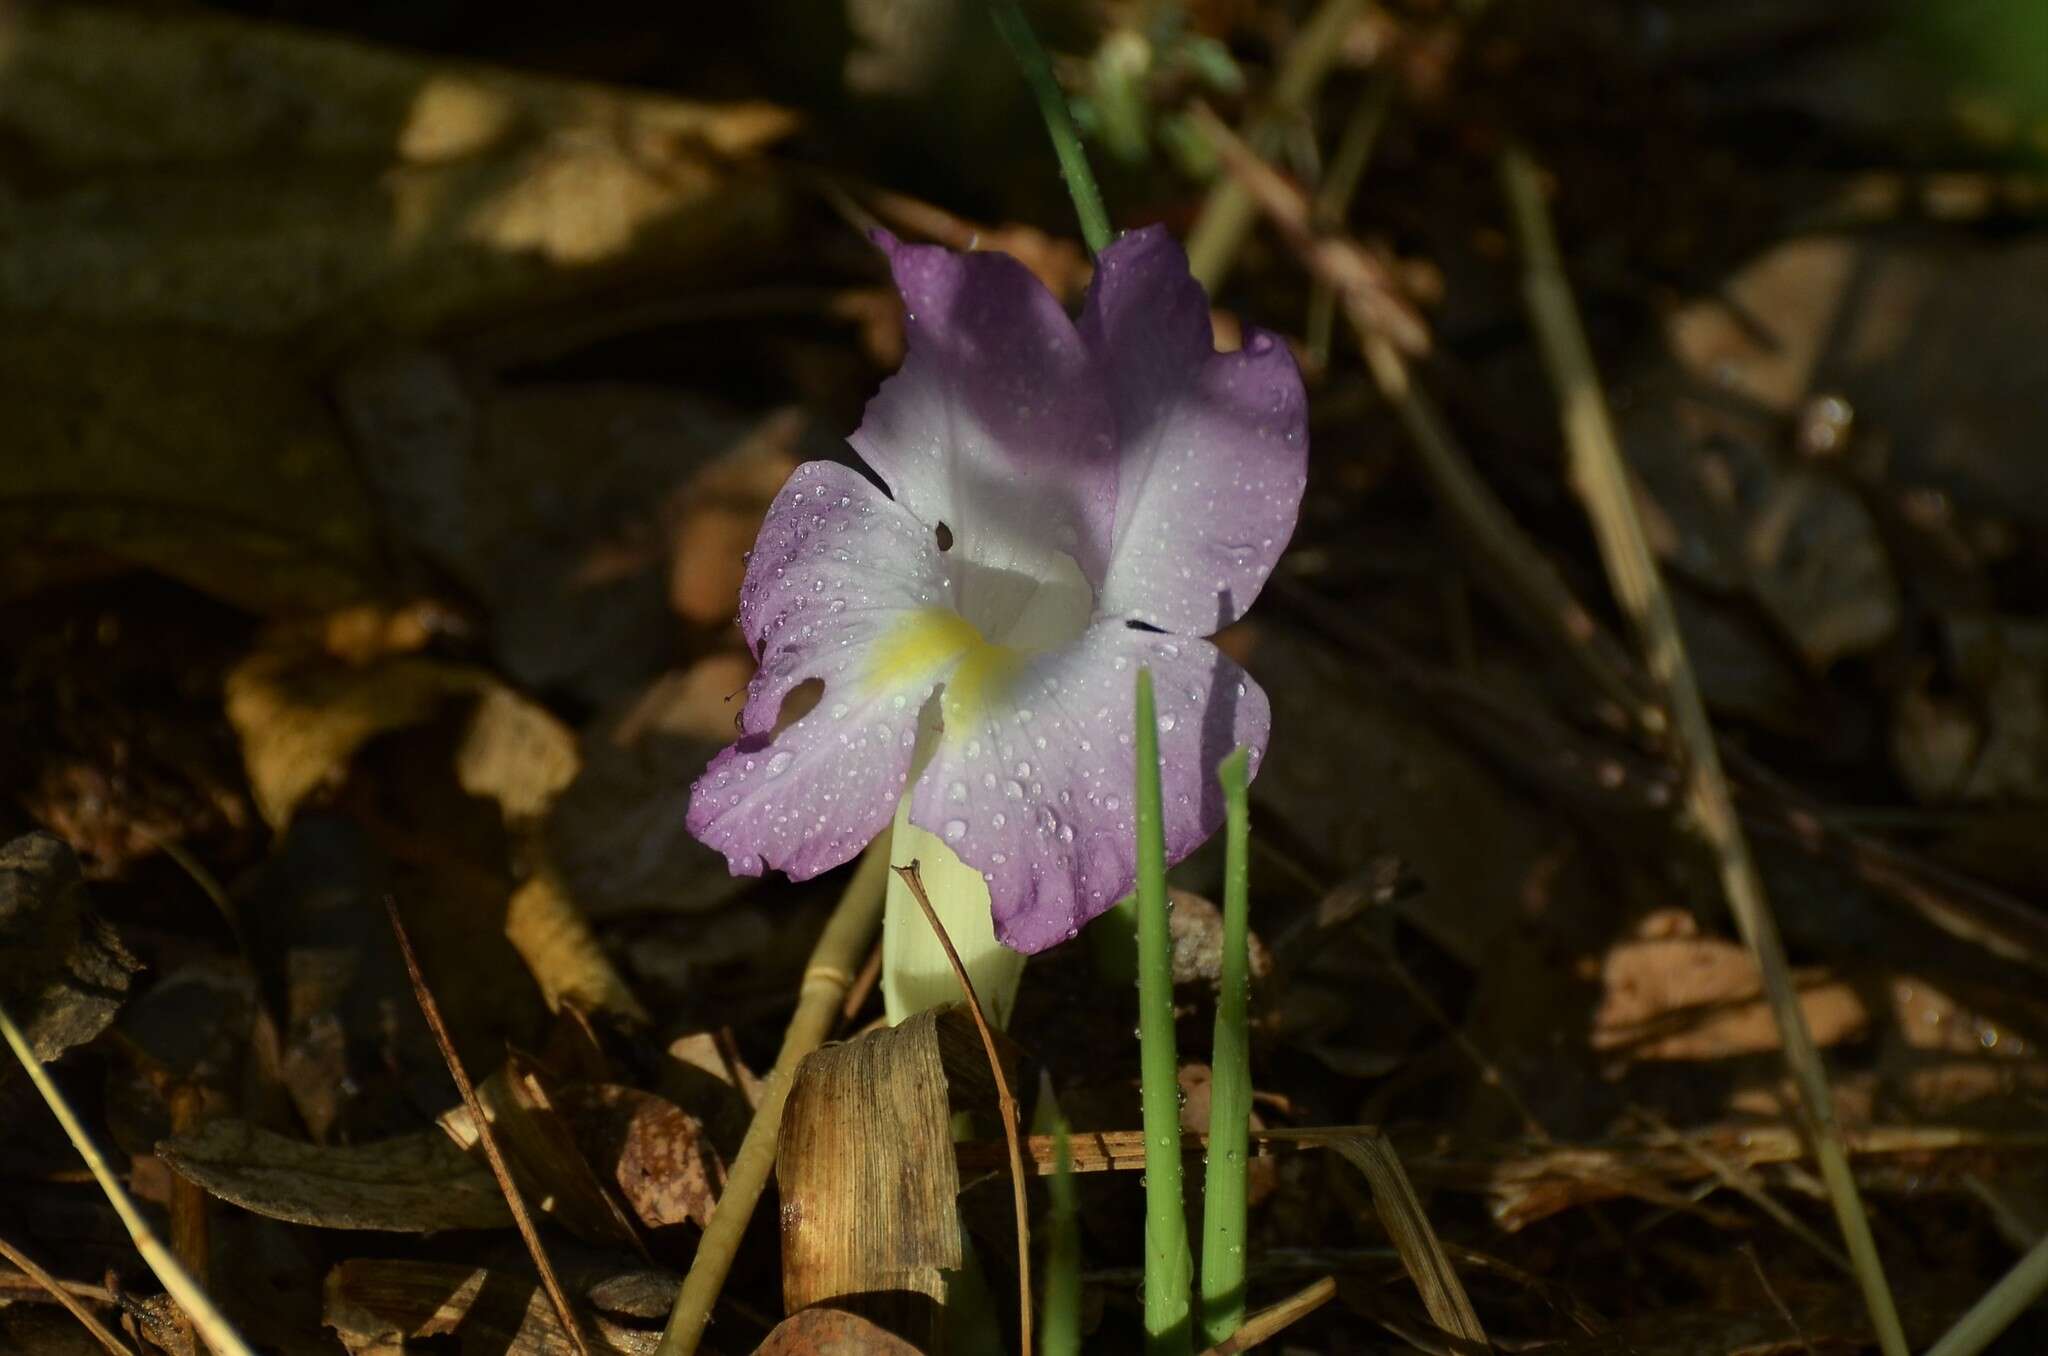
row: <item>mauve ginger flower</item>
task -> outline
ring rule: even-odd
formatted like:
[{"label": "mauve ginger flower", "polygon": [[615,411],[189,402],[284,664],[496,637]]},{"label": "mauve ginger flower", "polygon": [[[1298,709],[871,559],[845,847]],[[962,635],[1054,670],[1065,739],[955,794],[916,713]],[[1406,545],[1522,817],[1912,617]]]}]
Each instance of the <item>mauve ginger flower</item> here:
[{"label": "mauve ginger flower", "polygon": [[[908,357],[870,403],[851,444],[890,492],[835,462],[802,465],[772,505],[747,568],[738,618],[759,665],[740,718],[741,740],[717,756],[693,788],[688,827],[742,875],[774,868],[802,880],[847,861],[887,827],[908,786],[910,822],[938,837],[987,880],[998,939],[1025,954],[1057,944],[1128,893],[1135,881],[1133,679],[1142,664],[1156,682],[1168,861],[1184,858],[1222,822],[1214,766],[1241,743],[1257,765],[1269,733],[1269,703],[1255,681],[1204,638],[1238,618],[1259,592],[1294,528],[1305,484],[1305,392],[1289,351],[1274,335],[1248,329],[1240,352],[1215,352],[1207,301],[1178,244],[1159,226],[1126,235],[1103,252],[1078,322],[1012,257],[904,244],[880,234],[906,307]],[[817,706],[777,734],[783,699],[807,679],[824,683]]]}]

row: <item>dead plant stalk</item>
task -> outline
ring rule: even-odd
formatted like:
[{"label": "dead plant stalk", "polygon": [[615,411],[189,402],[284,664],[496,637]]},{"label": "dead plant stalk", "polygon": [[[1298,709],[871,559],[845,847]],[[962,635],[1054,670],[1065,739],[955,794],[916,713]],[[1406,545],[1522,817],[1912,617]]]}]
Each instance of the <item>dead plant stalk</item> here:
[{"label": "dead plant stalk", "polygon": [[906,866],[892,866],[911,891],[945,952],[961,988],[985,1050],[995,1084],[1011,1166],[1018,1253],[1020,1353],[1032,1352],[1032,1289],[1030,1277],[1029,1220],[1026,1181],[1019,1130],[1019,1109],[1009,1085],[994,1037],[969,975],[924,888],[916,859]]},{"label": "dead plant stalk", "polygon": [[1584,502],[1613,590],[1635,629],[1650,673],[1669,703],[1676,755],[1683,767],[1687,811],[1714,856],[1719,879],[1738,929],[1759,967],[1788,1066],[1797,1086],[1809,1136],[1882,1349],[1889,1356],[1907,1356],[1908,1347],[1864,1208],[1851,1173],[1824,1066],[1805,1021],[1776,921],[1735,812],[1706,710],[1671,605],[1648,545],[1596,369],[1563,268],[1532,160],[1520,148],[1509,148],[1500,163],[1503,183],[1524,263],[1525,298],[1548,373],[1557,391],[1574,487]]},{"label": "dead plant stalk", "polygon": [[811,953],[799,991],[798,1001],[773,1068],[761,1087],[761,1098],[655,1351],[655,1356],[694,1356],[754,1210],[774,1168],[783,1110],[799,1063],[824,1041],[840,1018],[841,1007],[880,921],[888,863],[886,835],[867,849]]}]

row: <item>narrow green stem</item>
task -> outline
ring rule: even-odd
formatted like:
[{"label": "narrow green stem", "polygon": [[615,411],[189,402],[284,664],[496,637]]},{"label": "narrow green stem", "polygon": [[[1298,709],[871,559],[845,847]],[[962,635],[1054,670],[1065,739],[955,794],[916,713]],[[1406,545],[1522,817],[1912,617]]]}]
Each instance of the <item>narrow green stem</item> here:
[{"label": "narrow green stem", "polygon": [[1080,1255],[1077,1196],[1071,1165],[1071,1154],[1065,1121],[1061,1120],[1054,1125],[1055,1171],[1050,1181],[1051,1211],[1040,1347],[1041,1356],[1080,1356]]},{"label": "narrow green stem", "polygon": [[1233,1336],[1244,1320],[1245,1303],[1249,1126],[1252,1096],[1249,1045],[1248,877],[1249,873],[1248,750],[1240,747],[1217,768],[1226,803],[1226,862],[1224,879],[1222,965],[1213,1045],[1211,1099],[1201,1258],[1201,1321],[1203,1341],[1213,1346]]},{"label": "narrow green stem", "polygon": [[1140,668],[1136,683],[1136,821],[1141,1082],[1147,1216],[1144,1300],[1148,1356],[1185,1356],[1191,1349],[1190,1310],[1191,1264],[1183,1203],[1180,1110],[1173,1008],[1172,951],[1166,887],[1161,781],[1155,700],[1150,672]]},{"label": "narrow green stem", "polygon": [[1049,134],[1089,252],[1099,255],[1112,241],[1112,229],[1064,95],[1054,75],[1049,59],[1016,0],[992,0],[990,8],[994,22],[1011,50],[1035,96]]}]

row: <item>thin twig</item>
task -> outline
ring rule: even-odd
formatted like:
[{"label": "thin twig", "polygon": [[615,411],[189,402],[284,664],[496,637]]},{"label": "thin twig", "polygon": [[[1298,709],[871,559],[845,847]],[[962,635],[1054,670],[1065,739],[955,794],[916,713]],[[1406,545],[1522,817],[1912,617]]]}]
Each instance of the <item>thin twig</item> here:
[{"label": "thin twig", "polygon": [[847,991],[879,924],[887,875],[889,839],[885,836],[867,849],[811,953],[799,991],[798,1001],[774,1065],[762,1084],[759,1103],[677,1297],[655,1356],[693,1356],[758,1201],[774,1168],[782,1115],[798,1064],[827,1038],[839,1016]]},{"label": "thin twig", "polygon": [[1399,293],[1388,271],[1361,246],[1340,233],[1317,233],[1307,197],[1204,108],[1197,106],[1190,115],[1225,167],[1280,230],[1313,278],[1333,289],[1362,344],[1377,388],[1402,421],[1430,490],[1474,548],[1481,580],[1504,610],[1535,640],[1573,666],[1625,722],[1652,734],[1663,729],[1663,713],[1642,693],[1628,654],[1572,592],[1546,556],[1524,532],[1478,472],[1426,390],[1413,379],[1406,356],[1426,352],[1431,342],[1427,325]]},{"label": "thin twig", "polygon": [[[1320,230],[1340,229],[1348,216],[1351,203],[1371,159],[1393,103],[1396,83],[1390,70],[1376,71],[1350,116],[1318,186],[1312,206],[1312,223]],[[1308,351],[1318,367],[1328,364],[1337,297],[1333,286],[1318,279],[1312,289],[1306,328]]]},{"label": "thin twig", "polygon": [[1329,1301],[1336,1293],[1335,1279],[1326,1276],[1306,1287],[1295,1295],[1250,1316],[1232,1336],[1204,1350],[1199,1356],[1233,1356],[1269,1339]]},{"label": "thin twig", "polygon": [[923,886],[918,863],[914,858],[908,865],[892,867],[914,896],[947,956],[964,995],[984,1047],[993,1076],[1010,1159],[1018,1253],[1020,1353],[1033,1352],[1028,1199],[1019,1132],[1020,1115],[1018,1105],[1010,1089],[994,1036],[970,977]]},{"label": "thin twig", "polygon": [[1757,962],[1820,1167],[1882,1349],[1889,1356],[1907,1356],[1907,1342],[1844,1147],[1824,1066],[1807,1025],[1777,925],[1738,819],[1694,672],[1644,532],[1599,379],[1548,219],[1533,161],[1520,148],[1509,148],[1501,162],[1502,179],[1524,258],[1526,299],[1547,369],[1558,392],[1575,487],[1585,503],[1613,589],[1635,628],[1651,674],[1666,695],[1684,768],[1687,810],[1715,857],[1722,888],[1738,929]]},{"label": "thin twig", "polygon": [[1856,1271],[1849,1258],[1818,1235],[1814,1230],[1768,1193],[1752,1172],[1710,1151],[1691,1137],[1676,1130],[1664,1118],[1648,1108],[1639,1108],[1637,1112],[1671,1143],[1710,1171],[1722,1184],[1744,1196],[1788,1231],[1806,1243],[1846,1275],[1853,1277]]},{"label": "thin twig", "polygon": [[165,1245],[154,1234],[30,1046],[25,1036],[4,1009],[0,1009],[0,1031],[124,1224],[139,1254],[193,1324],[198,1334],[218,1356],[255,1356],[252,1350]]},{"label": "thin twig", "polygon": [[1404,294],[1387,264],[1359,243],[1336,231],[1320,231],[1306,193],[1278,172],[1222,122],[1207,106],[1198,102],[1189,108],[1190,123],[1205,137],[1231,181],[1257,210],[1264,213],[1303,261],[1313,276],[1331,287],[1349,315],[1375,332],[1384,333],[1405,352],[1420,354],[1431,343],[1428,327]]},{"label": "thin twig", "polygon": [[[1301,114],[1334,65],[1351,24],[1364,11],[1364,0],[1326,0],[1301,27],[1283,54],[1264,111],[1247,134],[1263,154],[1274,150],[1288,120]],[[1192,272],[1213,296],[1227,275],[1259,209],[1241,184],[1228,176],[1212,188],[1186,240]]]},{"label": "thin twig", "polygon": [[452,1042],[438,1004],[428,986],[393,896],[385,895],[386,908],[417,1003],[471,1117],[491,1169],[570,1344],[582,1356],[588,1356],[590,1350],[578,1318],[544,1248],[523,1195],[512,1176],[494,1128]]},{"label": "thin twig", "polygon": [[1818,1356],[1810,1339],[1772,1285],[1754,1246],[1746,1242],[1737,1248],[1750,1264],[1761,1288],[1769,1301],[1808,1356]]},{"label": "thin twig", "polygon": [[134,1356],[129,1348],[75,1295],[60,1281],[4,1239],[0,1237],[0,1254],[54,1298],[62,1306],[113,1356]]}]

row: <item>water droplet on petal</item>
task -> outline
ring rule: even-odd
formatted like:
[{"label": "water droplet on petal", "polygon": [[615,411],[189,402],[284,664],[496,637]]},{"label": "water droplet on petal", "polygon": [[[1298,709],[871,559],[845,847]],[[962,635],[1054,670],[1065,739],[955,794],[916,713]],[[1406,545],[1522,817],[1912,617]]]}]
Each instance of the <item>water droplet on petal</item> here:
[{"label": "water droplet on petal", "polygon": [[967,829],[966,823],[959,819],[951,819],[945,823],[943,833],[945,840],[951,842],[957,842],[963,837]]}]

